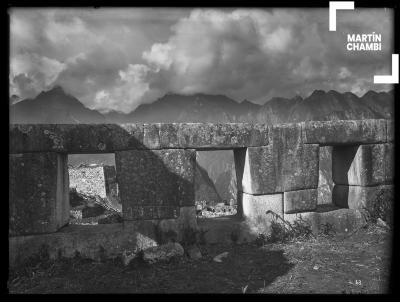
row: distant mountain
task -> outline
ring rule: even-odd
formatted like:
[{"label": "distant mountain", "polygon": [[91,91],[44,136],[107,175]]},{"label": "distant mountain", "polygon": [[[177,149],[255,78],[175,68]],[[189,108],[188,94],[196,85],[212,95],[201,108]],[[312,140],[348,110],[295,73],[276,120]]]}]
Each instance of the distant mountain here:
[{"label": "distant mountain", "polygon": [[202,94],[186,95],[168,94],[154,102],[150,104],[142,104],[135,110],[127,115],[113,111],[104,115],[109,123],[136,122],[254,122],[271,124],[315,120],[331,120],[381,118],[393,118],[394,91],[378,92],[369,91],[361,98],[350,92],[342,93],[331,90],[327,92],[320,90],[315,90],[311,95],[304,99],[298,95],[291,99],[287,98],[274,97],[261,106],[245,100],[239,103],[223,95],[212,95]]},{"label": "distant mountain", "polygon": [[247,101],[239,103],[223,95],[210,95],[198,93],[200,94],[188,95],[168,94],[150,104],[143,104],[137,107],[134,111],[129,114],[123,114],[115,112],[111,112],[105,115],[108,122],[201,122],[240,122],[250,120],[261,106]]},{"label": "distant mountain", "polygon": [[240,103],[224,95],[212,95],[199,93],[191,95],[182,95],[169,93],[150,104],[142,104],[129,114],[112,111],[103,115],[95,110],[88,109],[76,98],[64,92],[62,88],[58,86],[48,91],[42,92],[35,98],[20,101],[17,95],[10,96],[10,120],[14,123],[97,123],[172,122],[254,122],[271,124],[315,120],[330,120],[380,118],[393,118],[394,91],[380,92],[369,91],[361,97],[349,92],[341,93],[331,90],[327,92],[320,90],[316,90],[309,96],[303,99],[299,96],[288,98],[275,97],[260,105],[245,100]]},{"label": "distant mountain", "polygon": [[294,107],[301,101],[304,100],[299,96],[297,96],[292,99],[283,98],[279,97],[275,97],[265,103],[258,111],[255,118],[258,122],[262,123],[273,124],[285,122],[290,120],[291,110]]},{"label": "distant mountain", "polygon": [[[374,96],[369,98],[369,102],[365,101],[364,96],[361,98],[357,97],[355,94],[348,92],[342,94],[332,90],[325,92],[320,90],[316,90],[307,98],[298,102],[291,110],[290,121],[297,122],[311,120],[329,120],[358,119],[381,118],[385,118],[385,111],[377,110],[377,107],[373,105],[381,101]],[[386,98],[389,103],[390,95],[386,93]]]},{"label": "distant mountain", "polygon": [[35,99],[26,99],[18,102],[10,106],[10,123],[66,123],[71,124],[82,123],[105,123],[105,117],[97,111],[86,108],[79,100],[72,96],[65,93],[61,87],[57,86],[47,92],[41,92]]}]

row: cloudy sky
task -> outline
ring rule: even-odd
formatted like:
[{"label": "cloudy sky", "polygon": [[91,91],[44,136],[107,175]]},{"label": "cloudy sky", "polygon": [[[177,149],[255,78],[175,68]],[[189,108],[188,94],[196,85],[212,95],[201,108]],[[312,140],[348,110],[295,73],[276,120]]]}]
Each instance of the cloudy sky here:
[{"label": "cloudy sky", "polygon": [[[360,9],[338,12],[336,32],[329,32],[328,9],[177,9],[173,8],[73,9],[10,9],[10,93],[24,98],[36,96],[40,91],[49,89],[55,85],[60,85],[69,93],[75,96],[87,106],[105,112],[112,110],[130,112],[140,104],[151,102],[169,92],[188,94],[200,92],[214,94],[224,94],[238,101],[245,99],[258,103],[263,103],[273,96],[292,97],[297,94],[306,97],[315,89],[349,91],[361,95],[371,89],[379,91],[391,89],[388,85],[373,84],[373,75],[391,74],[391,55],[393,51],[393,11],[389,9]],[[373,33],[382,34],[382,51],[372,52],[349,52],[346,48],[347,33],[366,34]]]}]

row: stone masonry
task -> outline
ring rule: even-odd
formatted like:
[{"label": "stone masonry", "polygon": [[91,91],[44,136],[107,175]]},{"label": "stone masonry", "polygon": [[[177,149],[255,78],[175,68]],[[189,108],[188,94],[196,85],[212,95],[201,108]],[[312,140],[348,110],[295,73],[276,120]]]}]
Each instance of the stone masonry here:
[{"label": "stone masonry", "polygon": [[[322,221],[351,220],[358,221],[363,208],[377,202],[380,192],[393,190],[394,133],[393,120],[362,120],[358,121],[322,121],[268,126],[263,124],[229,123],[225,124],[178,123],[166,124],[144,124],[10,125],[10,172],[9,203],[10,211],[9,236],[13,236],[11,251],[18,253],[20,247],[28,245],[26,240],[41,242],[43,234],[60,236],[61,228],[68,223],[68,174],[66,156],[72,153],[116,153],[116,176],[122,207],[124,222],[122,227],[112,228],[124,233],[120,240],[130,240],[130,230],[140,237],[153,244],[169,238],[181,238],[185,228],[196,228],[194,201],[194,173],[196,150],[233,150],[238,185],[238,213],[251,232],[269,232],[271,211],[289,222],[300,215],[307,217],[316,225]],[[332,177],[335,184],[332,194],[332,204],[340,208],[340,213],[330,216],[320,211],[318,199],[319,149],[326,146],[332,148]],[[79,231],[69,232],[68,227],[62,229],[62,233],[73,237]],[[101,235],[94,231],[87,234],[88,238],[94,234],[101,239]],[[113,246],[113,253],[120,247],[127,244]],[[85,247],[93,240],[85,239]],[[60,246],[62,241],[54,239]],[[76,247],[71,247],[70,255]],[[19,259],[15,254],[12,259]]]}]

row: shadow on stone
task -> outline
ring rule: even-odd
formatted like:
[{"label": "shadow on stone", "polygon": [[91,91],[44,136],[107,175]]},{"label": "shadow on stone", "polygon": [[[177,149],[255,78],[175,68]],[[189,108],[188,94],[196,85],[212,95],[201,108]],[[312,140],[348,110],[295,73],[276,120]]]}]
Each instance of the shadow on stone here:
[{"label": "shadow on stone", "polygon": [[[54,246],[50,247],[52,256],[59,256],[55,250],[61,250],[61,256],[70,257],[76,251],[91,258],[97,254],[109,250],[112,255],[116,254],[116,246],[107,246],[129,238],[129,242],[115,245],[121,249],[139,250],[158,243],[160,237],[170,237],[171,232],[178,232],[187,227],[195,227],[195,191],[194,184],[196,151],[192,149],[159,149],[160,134],[157,128],[137,125],[30,125],[22,127],[26,131],[17,137],[10,136],[10,153],[15,153],[14,147],[22,153],[10,156],[10,160],[16,163],[10,170],[10,179],[14,179],[20,184],[17,189],[26,184],[25,189],[18,193],[18,200],[13,199],[15,187],[10,186],[10,227],[14,232],[10,240],[10,264],[31,254],[35,254],[39,244],[31,245],[27,242],[48,242]],[[58,189],[59,186],[68,188],[68,179],[61,178],[68,170],[67,161],[64,166],[44,159],[47,154],[60,154],[66,158],[66,154],[89,153],[115,153],[117,179],[121,200],[124,223],[120,227],[114,228],[112,232],[107,230],[103,236],[104,226],[94,226],[93,232],[72,225],[64,227],[66,222],[54,224],[58,227],[36,229],[37,219],[42,219],[43,214],[49,215],[51,222],[65,216],[54,213],[53,208],[62,209],[69,217],[69,196]],[[41,200],[30,201],[32,196],[42,185],[47,183],[53,187]],[[23,173],[24,167],[34,166],[33,173]],[[25,221],[23,225],[19,224],[17,229],[13,225],[13,221]],[[26,204],[29,200],[32,204],[28,208]],[[53,132],[50,140],[46,137]],[[44,210],[42,204],[49,208]],[[165,232],[167,236],[159,236]],[[59,181],[49,181],[55,178]],[[74,204],[80,202],[74,199]],[[58,231],[63,226],[63,232]],[[73,226],[73,231],[67,232]],[[25,163],[33,162],[30,166]],[[156,149],[149,149],[152,145]],[[22,245],[26,250],[21,250]],[[34,205],[39,202],[40,206]],[[51,144],[57,143],[55,147]],[[50,152],[44,150],[55,150]]]}]

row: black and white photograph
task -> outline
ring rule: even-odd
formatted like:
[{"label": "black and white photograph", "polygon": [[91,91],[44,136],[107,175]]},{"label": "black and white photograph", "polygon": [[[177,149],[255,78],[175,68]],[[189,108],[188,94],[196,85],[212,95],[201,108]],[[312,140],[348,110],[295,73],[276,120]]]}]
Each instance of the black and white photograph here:
[{"label": "black and white photograph", "polygon": [[9,190],[8,273],[7,288],[9,294],[290,294],[388,294],[395,290],[393,277],[395,172],[395,90],[399,81],[399,58],[395,35],[398,5],[383,2],[367,7],[360,1],[321,1],[319,6],[248,7],[244,6],[142,7],[34,7],[10,6],[6,9],[9,20]]}]

